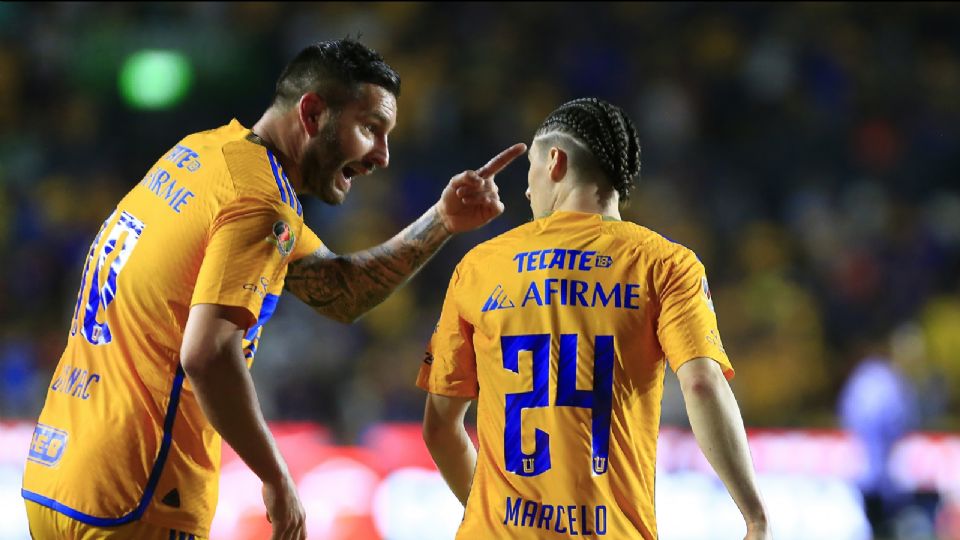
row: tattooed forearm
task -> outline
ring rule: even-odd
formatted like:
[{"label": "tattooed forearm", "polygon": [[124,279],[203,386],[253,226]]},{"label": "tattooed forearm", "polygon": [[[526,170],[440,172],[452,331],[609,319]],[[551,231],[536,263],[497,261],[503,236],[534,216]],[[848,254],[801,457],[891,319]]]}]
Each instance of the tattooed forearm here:
[{"label": "tattooed forearm", "polygon": [[337,255],[324,248],[310,256],[290,263],[284,287],[319,312],[341,322],[352,322],[387,298],[390,294],[409,280],[451,236],[442,225],[435,208],[431,209],[397,235],[383,244],[362,252],[344,255]]}]

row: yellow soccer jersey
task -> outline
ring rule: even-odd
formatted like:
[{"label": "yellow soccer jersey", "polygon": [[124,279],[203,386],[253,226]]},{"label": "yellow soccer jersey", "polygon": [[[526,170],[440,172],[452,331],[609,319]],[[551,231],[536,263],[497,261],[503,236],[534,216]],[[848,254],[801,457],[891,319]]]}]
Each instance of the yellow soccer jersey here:
[{"label": "yellow soccer jersey", "polygon": [[241,307],[248,312],[248,329],[242,345],[249,365],[252,361],[263,325],[269,318],[281,293],[288,263],[321,247],[321,241],[303,224],[302,207],[273,153],[245,139],[250,132],[235,120],[226,126],[186,137],[155,164],[145,177],[122,199],[94,239],[84,268],[68,341],[50,385],[28,455],[22,490],[23,497],[93,526],[119,525],[138,520],[207,537],[216,506],[221,440],[203,414],[179,363],[180,348],[190,306],[206,303]]},{"label": "yellow soccer jersey", "polygon": [[478,399],[478,463],[458,539],[547,539],[573,536],[624,539],[656,539],[654,477],[665,359],[674,370],[688,360],[706,356],[719,362],[727,378],[734,374],[720,341],[704,269],[693,252],[633,223],[604,220],[597,214],[559,212],[516,228],[473,249],[461,260],[450,282],[441,315],[416,384],[434,394]]}]

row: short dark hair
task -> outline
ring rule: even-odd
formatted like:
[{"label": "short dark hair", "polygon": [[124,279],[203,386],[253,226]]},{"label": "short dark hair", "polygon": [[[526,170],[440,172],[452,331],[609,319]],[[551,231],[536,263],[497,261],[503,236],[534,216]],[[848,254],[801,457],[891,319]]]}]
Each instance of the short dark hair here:
[{"label": "short dark hair", "polygon": [[565,103],[552,112],[536,131],[534,138],[557,133],[561,133],[571,137],[586,147],[618,193],[622,202],[628,200],[630,191],[640,174],[640,147],[638,134],[635,125],[621,108],[598,98],[592,97],[578,99]]},{"label": "short dark hair", "polygon": [[286,108],[297,102],[304,93],[316,92],[336,108],[359,96],[360,84],[368,83],[380,86],[399,98],[401,82],[399,74],[385,62],[380,54],[357,41],[349,38],[319,42],[304,48],[284,69],[277,82],[272,105]]}]

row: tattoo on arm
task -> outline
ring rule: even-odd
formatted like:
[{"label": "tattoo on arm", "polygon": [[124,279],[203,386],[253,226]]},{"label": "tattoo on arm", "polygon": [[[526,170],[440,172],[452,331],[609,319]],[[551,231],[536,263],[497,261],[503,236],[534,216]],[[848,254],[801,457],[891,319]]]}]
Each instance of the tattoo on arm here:
[{"label": "tattoo on arm", "polygon": [[408,281],[439,249],[450,237],[441,222],[435,208],[432,209],[387,242],[368,250],[352,254],[336,255],[324,246],[308,257],[290,263],[284,287],[320,313],[342,322],[352,322],[387,298],[390,294]]}]

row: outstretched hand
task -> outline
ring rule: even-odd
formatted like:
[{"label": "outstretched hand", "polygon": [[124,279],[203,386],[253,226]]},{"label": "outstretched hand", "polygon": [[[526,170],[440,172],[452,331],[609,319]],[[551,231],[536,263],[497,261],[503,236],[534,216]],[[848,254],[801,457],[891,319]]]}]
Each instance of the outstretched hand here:
[{"label": "outstretched hand", "polygon": [[451,233],[458,233],[472,230],[484,225],[504,212],[504,206],[499,197],[498,188],[494,180],[496,174],[525,152],[527,148],[524,143],[517,143],[500,153],[479,169],[465,171],[452,177],[448,184],[444,189],[436,206],[441,222],[446,230]]}]

